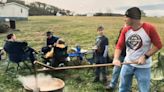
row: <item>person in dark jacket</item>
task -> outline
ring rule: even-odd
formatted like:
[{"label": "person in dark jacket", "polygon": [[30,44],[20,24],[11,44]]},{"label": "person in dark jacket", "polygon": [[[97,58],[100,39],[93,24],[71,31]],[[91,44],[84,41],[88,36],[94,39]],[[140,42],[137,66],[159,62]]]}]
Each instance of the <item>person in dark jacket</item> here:
[{"label": "person in dark jacket", "polygon": [[23,60],[27,60],[29,58],[32,64],[34,64],[34,62],[36,59],[34,53],[36,53],[36,52],[33,48],[29,47],[27,42],[23,41],[17,41],[16,39],[16,35],[12,33],[7,35],[7,39],[4,46],[4,50],[9,54],[9,59],[16,62],[21,62]]},{"label": "person in dark jacket", "polygon": [[56,43],[59,38],[59,37],[52,35],[54,34],[50,31],[49,31],[47,32],[46,33],[47,37],[46,42],[46,46],[42,48],[42,52],[45,54],[50,51],[54,44],[55,43]]},{"label": "person in dark jacket", "polygon": [[43,52],[43,57],[42,57],[44,60],[45,64],[49,65],[49,61],[50,62],[52,61],[50,59],[52,58],[45,58],[45,55],[49,52],[50,52],[54,45],[57,41],[59,38],[59,37],[52,35],[54,34],[50,31],[49,31],[47,32],[46,33],[47,38],[46,41],[46,46],[41,49],[42,54]]}]

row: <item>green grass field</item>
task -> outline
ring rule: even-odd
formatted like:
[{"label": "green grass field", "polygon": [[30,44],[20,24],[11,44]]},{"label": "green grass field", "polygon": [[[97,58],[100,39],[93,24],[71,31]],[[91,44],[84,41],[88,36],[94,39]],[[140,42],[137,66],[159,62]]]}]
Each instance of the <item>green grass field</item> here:
[{"label": "green grass field", "polygon": [[[105,28],[105,34],[109,39],[109,43],[110,45],[109,50],[110,56],[112,56],[114,51],[115,43],[116,40],[120,29],[123,25],[124,23],[124,18],[122,17],[72,17],[64,16],[60,17],[50,16],[32,16],[31,18],[30,16],[28,21],[16,21],[16,28],[21,30],[13,32],[17,35],[17,39],[27,41],[31,47],[32,47],[38,51],[44,46],[45,42],[45,32],[48,31],[53,31],[55,35],[56,35],[64,39],[69,48],[70,48],[76,45],[77,43],[81,45],[81,47],[85,49],[89,49],[94,45],[96,36],[97,34],[96,30],[99,25],[103,25]],[[76,70],[70,70],[59,72],[50,72],[45,74],[51,74],[52,76],[60,78],[64,80],[66,84],[65,89],[64,87],[64,92],[106,92],[103,87],[105,86],[101,83],[92,83],[94,76],[93,70],[91,68],[88,72],[88,69],[80,69]],[[17,79],[15,76],[14,70],[13,69],[8,72],[9,73],[4,73],[6,65],[5,61],[1,61],[3,62],[0,62],[0,92],[22,92],[22,88],[21,84]],[[156,27],[161,38],[163,43],[164,43],[164,16],[163,18],[151,17],[146,17],[142,19],[144,20],[143,21],[149,22],[156,26]],[[0,44],[1,48],[3,46],[5,37],[7,33],[5,34],[0,34]],[[19,74],[23,75],[27,75],[32,74],[28,72],[30,71],[22,70],[21,70]],[[111,78],[111,74],[112,68],[109,68],[109,81]],[[160,50],[162,51],[160,52],[164,52],[164,48]],[[135,92],[135,88],[133,88],[133,91]],[[133,87],[136,85],[134,82]]]}]

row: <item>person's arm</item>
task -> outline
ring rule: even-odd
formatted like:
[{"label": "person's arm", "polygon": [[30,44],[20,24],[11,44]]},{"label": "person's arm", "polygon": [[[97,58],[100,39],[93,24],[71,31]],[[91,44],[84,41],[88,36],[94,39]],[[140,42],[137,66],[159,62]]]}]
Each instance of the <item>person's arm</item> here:
[{"label": "person's arm", "polygon": [[158,51],[161,50],[155,46],[154,46],[144,55],[147,55],[149,57],[153,55]]},{"label": "person's arm", "polygon": [[51,42],[50,44],[51,39],[47,39],[46,42],[46,46],[48,47],[52,47]]},{"label": "person's arm", "polygon": [[3,47],[3,48],[7,53],[8,51],[8,44],[7,46],[8,41],[6,41]]},{"label": "person's arm", "polygon": [[150,49],[143,55],[138,59],[138,64],[145,64],[146,63],[146,59],[147,59],[153,55],[162,48],[162,43],[160,38],[157,32],[156,33],[156,29],[154,27],[150,26],[148,31],[146,31],[150,38],[153,45],[151,49]]},{"label": "person's arm", "polygon": [[52,43],[51,47],[56,46],[57,42],[58,44],[59,38],[60,37],[53,36],[53,45]]},{"label": "person's arm", "polygon": [[108,45],[106,45],[105,48],[103,55],[104,58],[106,58],[108,54]]},{"label": "person's arm", "polygon": [[122,50],[118,49],[115,49],[114,55],[113,64],[117,66],[121,66],[121,63],[119,59],[120,55]]},{"label": "person's arm", "polygon": [[124,48],[125,44],[125,34],[127,30],[123,28],[120,35],[117,43],[116,46],[114,54],[113,64],[117,66],[121,66],[121,63],[119,59],[121,53],[123,48]]},{"label": "person's arm", "polygon": [[161,50],[155,46],[153,46],[148,52],[141,56],[138,60],[138,64],[145,64],[146,63],[146,59],[147,59],[153,55],[158,51]]},{"label": "person's arm", "polygon": [[105,49],[104,50],[103,57],[106,58],[108,54],[108,46],[109,48],[108,44],[109,46],[108,38],[105,37],[104,44],[105,42]]}]

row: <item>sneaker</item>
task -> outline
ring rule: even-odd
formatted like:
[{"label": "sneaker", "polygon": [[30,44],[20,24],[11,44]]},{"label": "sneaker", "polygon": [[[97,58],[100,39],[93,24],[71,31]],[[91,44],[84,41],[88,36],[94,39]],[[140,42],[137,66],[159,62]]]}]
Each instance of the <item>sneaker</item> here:
[{"label": "sneaker", "polygon": [[104,85],[107,85],[107,78],[104,78],[102,81]]},{"label": "sneaker", "polygon": [[107,83],[107,78],[106,77],[104,78],[103,79],[104,84],[106,81]]},{"label": "sneaker", "polygon": [[43,67],[43,70],[45,70],[49,68]]},{"label": "sneaker", "polygon": [[100,79],[96,77],[93,82],[99,82],[100,80]]},{"label": "sneaker", "polygon": [[61,67],[64,67],[64,63],[61,63],[57,66]]},{"label": "sneaker", "polygon": [[46,65],[50,66],[50,63],[48,62],[47,61]]},{"label": "sneaker", "polygon": [[108,85],[104,88],[107,90],[113,91],[115,89],[109,85]]}]

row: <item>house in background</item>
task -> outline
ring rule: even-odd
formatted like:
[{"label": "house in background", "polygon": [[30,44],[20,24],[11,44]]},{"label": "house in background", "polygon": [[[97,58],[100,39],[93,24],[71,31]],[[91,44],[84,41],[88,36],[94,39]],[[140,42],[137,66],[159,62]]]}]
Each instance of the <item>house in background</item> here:
[{"label": "house in background", "polygon": [[0,20],[3,21],[6,19],[15,20],[28,20],[29,12],[29,8],[23,5],[13,2],[9,3],[0,3]]},{"label": "house in background", "polygon": [[87,13],[86,17],[87,15],[87,17],[91,17],[95,15],[92,13]]},{"label": "house in background", "polygon": [[58,11],[56,14],[56,16],[64,16]]}]

